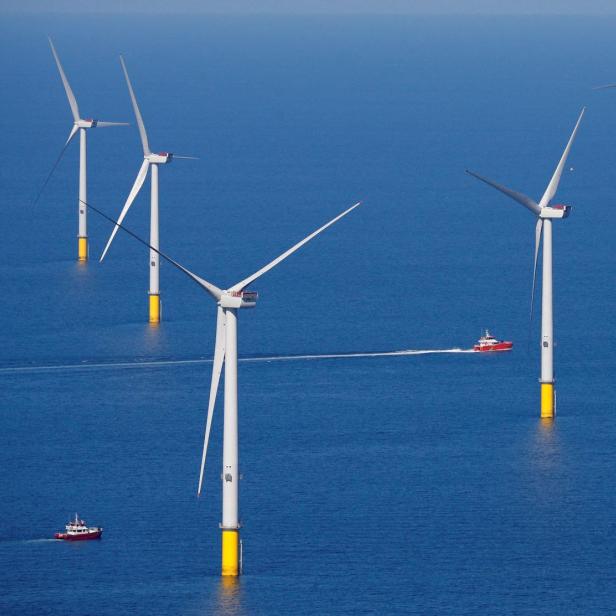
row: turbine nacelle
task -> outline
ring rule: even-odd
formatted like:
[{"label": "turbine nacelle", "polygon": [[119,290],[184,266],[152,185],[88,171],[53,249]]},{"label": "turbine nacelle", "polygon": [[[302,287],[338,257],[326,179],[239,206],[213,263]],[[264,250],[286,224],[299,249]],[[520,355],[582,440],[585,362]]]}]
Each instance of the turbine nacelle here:
[{"label": "turbine nacelle", "polygon": [[85,129],[94,128],[97,126],[98,120],[89,118],[91,119],[80,119],[78,120],[74,123],[77,128],[83,128]]},{"label": "turbine nacelle", "polygon": [[149,163],[154,164],[166,164],[171,162],[173,157],[173,153],[163,152],[158,153],[152,153],[148,154],[144,157]]},{"label": "turbine nacelle", "polygon": [[542,208],[538,218],[547,219],[560,219],[567,218],[572,210],[571,206],[562,204],[547,206]]},{"label": "turbine nacelle", "polygon": [[218,303],[223,308],[255,308],[258,297],[258,293],[253,291],[223,291],[223,292]]}]

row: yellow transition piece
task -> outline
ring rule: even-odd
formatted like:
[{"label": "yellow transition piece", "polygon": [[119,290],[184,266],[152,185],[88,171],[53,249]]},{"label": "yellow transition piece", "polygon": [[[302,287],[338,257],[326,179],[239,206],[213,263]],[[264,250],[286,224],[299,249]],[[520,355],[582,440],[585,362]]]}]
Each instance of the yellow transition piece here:
[{"label": "yellow transition piece", "polygon": [[78,237],[78,261],[87,261],[88,257],[88,237]]},{"label": "yellow transition piece", "polygon": [[160,318],[160,295],[156,294],[149,294],[149,323],[159,323],[161,319]]},{"label": "yellow transition piece", "polygon": [[239,553],[239,530],[228,530],[224,529],[222,532],[222,576],[237,576],[240,574]]},{"label": "yellow transition piece", "polygon": [[554,383],[541,383],[541,418],[554,418]]}]

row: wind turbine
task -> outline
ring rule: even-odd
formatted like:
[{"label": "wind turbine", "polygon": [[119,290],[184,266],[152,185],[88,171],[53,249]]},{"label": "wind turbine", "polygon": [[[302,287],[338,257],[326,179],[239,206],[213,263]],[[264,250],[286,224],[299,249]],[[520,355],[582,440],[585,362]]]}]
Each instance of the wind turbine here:
[{"label": "wind turbine", "polygon": [[224,410],[222,488],[222,565],[221,572],[223,576],[236,576],[240,575],[239,504],[239,478],[237,367],[237,309],[255,308],[258,293],[244,289],[322,232],[355,209],[361,203],[356,203],[303,239],[253,274],[226,289],[222,289],[187,269],[90,204],[89,207],[148,247],[188,276],[210,295],[217,305],[216,337],[208,408],[198,488],[198,495],[201,494],[207,451],[213,414],[223,363],[225,367],[224,390]]},{"label": "wind turbine", "polygon": [[546,190],[538,203],[531,198],[468,170],[467,173],[500,191],[530,210],[537,218],[535,233],[534,266],[531,299],[531,321],[532,321],[538,253],[543,233],[542,290],[541,349],[541,418],[554,418],[555,406],[553,352],[553,290],[552,267],[552,220],[569,217],[571,206],[550,204],[556,193],[567,158],[585,110],[583,107],[559,162]]},{"label": "wind turbine", "polygon": [[73,137],[79,132],[80,140],[79,185],[79,204],[78,211],[79,215],[78,238],[78,260],[83,262],[88,260],[87,210],[83,203],[87,203],[87,163],[86,130],[93,128],[100,128],[116,126],[125,126],[129,123],[99,121],[94,119],[81,119],[76,99],[65,74],[58,55],[51,39],[48,38],[52,53],[54,57],[68,100],[74,120],[69,136],[37,195],[34,201],[35,205],[40,197]]},{"label": "wind turbine", "polygon": [[159,277],[159,215],[158,166],[170,163],[173,158],[190,159],[194,157],[178,156],[168,152],[151,153],[145,128],[128,73],[122,55],[120,60],[127,84],[142,143],[144,158],[136,179],[118,219],[118,225],[113,230],[102,254],[99,260],[102,262],[114,238],[116,233],[134,200],[143,186],[149,170],[151,169],[150,231],[150,236],[149,301],[149,322],[153,324],[159,323],[161,318],[161,311]]}]

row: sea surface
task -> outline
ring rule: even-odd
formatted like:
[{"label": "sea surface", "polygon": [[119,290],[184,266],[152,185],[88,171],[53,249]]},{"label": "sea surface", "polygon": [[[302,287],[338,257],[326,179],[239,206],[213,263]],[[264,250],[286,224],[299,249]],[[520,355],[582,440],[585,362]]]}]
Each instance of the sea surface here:
[{"label": "sea surface", "polygon": [[[369,17],[4,17],[0,23],[0,136],[0,614],[11,615],[516,614],[613,614],[616,601],[616,469],[615,346],[616,90],[592,91],[593,86],[616,81],[616,20],[603,18]],[[182,264],[221,287],[233,285],[359,199],[363,205],[255,283],[259,305],[239,317],[240,489],[244,574],[237,583],[220,580],[220,481],[222,412],[215,415],[203,496],[196,495],[215,328],[215,304],[196,284],[166,263],[160,268],[164,320],[159,328],[147,325],[148,254],[142,245],[120,233],[102,265],[97,260],[111,230],[107,222],[90,212],[91,261],[76,264],[78,144],[70,147],[37,206],[31,203],[71,128],[71,115],[45,36],[52,35],[84,117],[131,122],[131,127],[89,131],[89,202],[117,217],[141,164],[142,153],[117,55],[124,53],[153,149],[200,158],[175,161],[160,170],[161,248]],[[467,167],[539,199],[545,189],[583,104],[589,106],[561,182],[558,200],[575,206],[569,220],[554,223],[554,258],[557,420],[549,425],[539,422],[539,324],[528,325],[535,221],[526,210],[463,173]],[[105,529],[102,541],[77,545],[49,540],[75,514]],[[486,327],[514,344],[513,353],[488,356],[466,352]],[[149,187],[147,183],[125,221],[136,233],[148,237]]]}]

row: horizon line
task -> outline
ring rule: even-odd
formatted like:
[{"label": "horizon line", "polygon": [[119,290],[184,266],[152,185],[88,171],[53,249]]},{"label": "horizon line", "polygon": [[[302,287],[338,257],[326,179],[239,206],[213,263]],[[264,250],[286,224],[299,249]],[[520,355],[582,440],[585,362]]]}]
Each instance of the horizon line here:
[{"label": "horizon line", "polygon": [[127,16],[138,15],[143,17],[168,16],[187,16],[194,15],[246,17],[264,16],[275,17],[400,17],[508,17],[616,17],[616,5],[613,9],[606,11],[593,10],[581,11],[566,11],[534,10],[511,12],[485,11],[478,10],[461,12],[412,10],[404,11],[388,10],[320,11],[302,10],[290,11],[256,10],[227,10],[205,9],[201,10],[176,8],[168,10],[164,8],[143,10],[136,9],[116,10],[101,7],[101,8],[69,10],[43,10],[23,8],[14,10],[10,9],[0,11],[0,15],[57,16],[84,15],[90,14],[112,16]]}]

